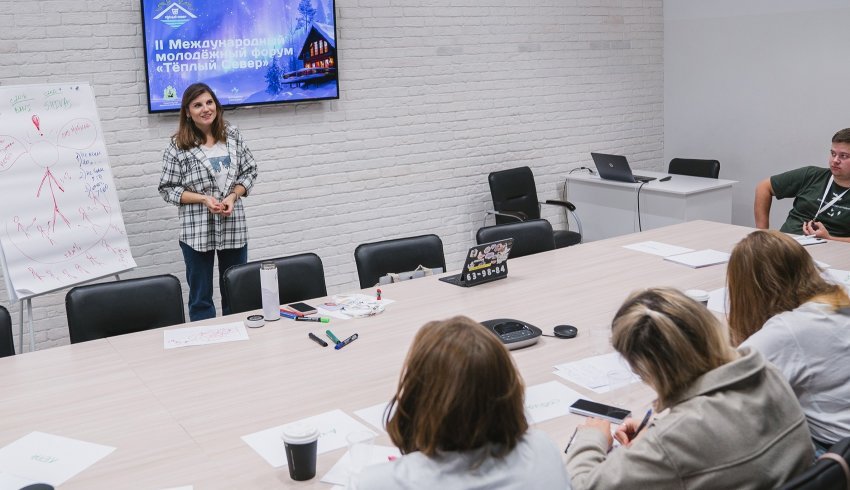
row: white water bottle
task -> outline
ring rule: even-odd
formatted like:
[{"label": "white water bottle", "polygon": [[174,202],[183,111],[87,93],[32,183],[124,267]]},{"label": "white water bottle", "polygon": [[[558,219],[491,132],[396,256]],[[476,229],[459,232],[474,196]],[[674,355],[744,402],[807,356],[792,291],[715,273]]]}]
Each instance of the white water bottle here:
[{"label": "white water bottle", "polygon": [[264,318],[266,322],[279,320],[280,316],[280,309],[278,285],[277,268],[275,264],[271,262],[262,262],[260,269],[260,278],[262,305]]}]

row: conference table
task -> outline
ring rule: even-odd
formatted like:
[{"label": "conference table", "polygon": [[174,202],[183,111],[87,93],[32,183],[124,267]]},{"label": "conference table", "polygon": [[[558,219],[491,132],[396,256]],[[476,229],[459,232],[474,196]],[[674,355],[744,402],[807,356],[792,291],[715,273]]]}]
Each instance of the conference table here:
[{"label": "conference table", "polygon": [[[681,175],[673,175],[659,172],[640,170],[638,174],[657,179],[643,185],[602,179],[597,175],[582,173],[567,174],[566,180],[568,200],[576,205],[578,214],[582,220],[582,233],[584,241],[593,241],[643,230],[647,230],[694,220],[706,220],[731,224],[732,198],[732,187],[738,181]],[[670,176],[668,181],[659,180]]]},{"label": "conference table", "polygon": [[[463,314],[479,321],[498,318],[520,319],[550,334],[555,324],[574,324],[580,332],[574,340],[543,337],[535,345],[511,351],[527,387],[556,380],[592,400],[624,407],[640,417],[655,397],[652,390],[639,382],[605,393],[596,393],[554,376],[553,365],[611,352],[609,333],[611,317],[629,292],[653,285],[710,290],[725,286],[725,265],[691,268],[622,246],[650,240],[698,250],[708,248],[727,252],[752,229],[705,221],[695,221],[510,260],[508,278],[465,289],[427,277],[381,287],[385,298],[393,300],[379,316],[348,320],[333,320],[327,325],[283,319],[248,331],[250,340],[165,350],[162,331],[187,326],[181,325],[66,346],[0,359],[0,418],[0,448],[34,431],[38,431],[115,447],[115,451],[67,481],[61,488],[166,488],[191,485],[195,488],[331,488],[318,480],[346,453],[346,447],[318,455],[317,478],[304,482],[291,481],[286,467],[274,468],[240,438],[246,435],[336,409],[353,416],[354,411],[390,400],[395,388],[404,358],[417,329],[428,321]],[[850,244],[830,242],[807,247],[811,255],[837,269],[850,269]],[[535,425],[563,448],[583,416],[568,413]],[[342,349],[323,348],[306,337],[308,332],[322,333],[328,325],[341,338],[358,332],[359,339]],[[187,324],[191,326],[243,320],[249,313]],[[387,434],[381,433],[375,444],[391,445]]]}]

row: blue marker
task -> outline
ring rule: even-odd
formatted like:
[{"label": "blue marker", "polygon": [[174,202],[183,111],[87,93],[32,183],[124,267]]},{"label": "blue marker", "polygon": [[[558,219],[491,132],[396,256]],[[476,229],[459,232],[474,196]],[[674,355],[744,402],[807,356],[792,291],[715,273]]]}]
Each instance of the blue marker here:
[{"label": "blue marker", "polygon": [[339,342],[335,345],[335,349],[338,350],[347,345],[355,340],[359,337],[356,333],[351,336],[340,342]]}]

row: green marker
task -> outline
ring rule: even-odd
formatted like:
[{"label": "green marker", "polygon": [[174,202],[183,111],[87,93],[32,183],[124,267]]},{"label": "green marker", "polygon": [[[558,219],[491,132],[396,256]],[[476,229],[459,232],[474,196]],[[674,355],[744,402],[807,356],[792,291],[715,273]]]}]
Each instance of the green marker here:
[{"label": "green marker", "polygon": [[329,329],[325,332],[329,339],[335,344],[337,344],[341,342],[339,340]]}]

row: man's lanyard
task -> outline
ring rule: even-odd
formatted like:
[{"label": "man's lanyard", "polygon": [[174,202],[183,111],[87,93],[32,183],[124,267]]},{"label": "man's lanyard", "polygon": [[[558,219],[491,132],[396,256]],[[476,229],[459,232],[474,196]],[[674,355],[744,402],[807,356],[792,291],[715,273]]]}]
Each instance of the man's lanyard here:
[{"label": "man's lanyard", "polygon": [[824,206],[824,202],[830,190],[833,183],[834,178],[831,174],[824,193],[820,201],[820,205],[818,210],[813,219],[813,221],[817,219],[818,215],[830,208],[834,204],[844,196],[850,189],[846,189],[840,194],[835,197]]}]

